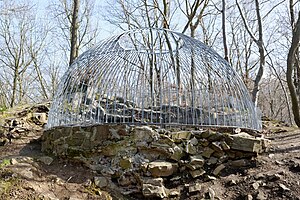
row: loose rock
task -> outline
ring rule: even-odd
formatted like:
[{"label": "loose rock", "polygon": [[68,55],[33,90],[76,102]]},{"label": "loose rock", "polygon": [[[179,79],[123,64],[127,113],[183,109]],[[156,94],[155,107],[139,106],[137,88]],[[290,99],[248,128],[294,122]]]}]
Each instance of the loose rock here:
[{"label": "loose rock", "polygon": [[101,188],[106,187],[108,185],[108,181],[106,177],[94,177],[94,181],[95,185]]},{"label": "loose rock", "polygon": [[203,152],[202,155],[202,156],[206,158],[210,158],[211,156],[214,152],[214,150],[208,147],[206,147]]},{"label": "loose rock", "polygon": [[53,161],[54,159],[52,157],[48,156],[42,156],[44,157],[40,157],[38,160],[43,163],[47,165],[50,165]]},{"label": "loose rock", "polygon": [[256,182],[252,184],[252,186],[256,191],[259,187],[261,185],[257,182]]},{"label": "loose rock", "polygon": [[143,184],[142,185],[142,192],[145,197],[157,197],[162,199],[163,198],[167,197],[167,193],[166,189],[163,184],[163,179],[161,178],[157,178],[153,179],[148,179],[144,180]]},{"label": "loose rock", "polygon": [[202,169],[197,169],[199,170],[194,170],[190,171],[191,176],[194,178],[204,175],[206,172],[206,171]]},{"label": "loose rock", "polygon": [[256,198],[258,200],[266,200],[267,199],[267,195],[266,194],[265,195],[263,191],[259,191]]},{"label": "loose rock", "polygon": [[290,191],[290,189],[283,184],[280,183],[279,186],[282,190],[286,191]]},{"label": "loose rock", "polygon": [[175,172],[177,171],[178,165],[179,164],[173,163],[172,163],[164,161],[154,161],[156,162],[151,162],[147,164],[148,170],[151,174],[152,176],[157,177],[166,177],[171,175]]},{"label": "loose rock", "polygon": [[203,167],[205,161],[201,155],[196,155],[198,156],[190,156],[190,161],[188,165],[187,166],[189,169],[194,170],[198,169],[202,167]]},{"label": "loose rock", "polygon": [[189,185],[189,189],[188,187],[190,193],[199,192],[200,192],[202,188],[200,183],[195,183],[197,184]]},{"label": "loose rock", "polygon": [[248,134],[247,133],[241,132],[241,133],[234,135],[230,136],[234,139],[230,145],[231,149],[239,150],[249,152],[253,152],[258,153],[262,152],[262,139],[259,139],[255,138]]},{"label": "loose rock", "polygon": [[213,172],[213,173],[215,176],[219,175],[221,171],[225,168],[225,165],[223,164],[219,164],[221,165],[217,166]]},{"label": "loose rock", "polygon": [[249,161],[244,159],[239,159],[241,160],[235,160],[230,162],[230,165],[233,167],[244,167],[248,165]]},{"label": "loose rock", "polygon": [[252,195],[248,194],[245,199],[246,200],[253,200],[253,199]]}]

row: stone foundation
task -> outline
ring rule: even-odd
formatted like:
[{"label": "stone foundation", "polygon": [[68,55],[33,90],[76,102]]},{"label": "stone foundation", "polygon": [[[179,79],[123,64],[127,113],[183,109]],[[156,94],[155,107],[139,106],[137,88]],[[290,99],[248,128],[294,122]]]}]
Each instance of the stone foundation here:
[{"label": "stone foundation", "polygon": [[165,198],[182,197],[184,191],[194,191],[201,188],[189,183],[194,179],[209,180],[214,179],[233,168],[239,168],[251,165],[251,158],[266,150],[269,142],[261,137],[255,137],[239,130],[223,132],[207,129],[198,129],[182,130],[173,128],[168,130],[159,128],[154,126],[143,126],[139,127],[135,126],[117,125],[97,125],[93,126],[87,126],[59,127],[44,131],[42,139],[42,150],[60,157],[70,158],[82,161],[87,166],[98,174],[94,181],[97,186],[111,190],[121,195],[141,195],[144,197],[152,197]]}]

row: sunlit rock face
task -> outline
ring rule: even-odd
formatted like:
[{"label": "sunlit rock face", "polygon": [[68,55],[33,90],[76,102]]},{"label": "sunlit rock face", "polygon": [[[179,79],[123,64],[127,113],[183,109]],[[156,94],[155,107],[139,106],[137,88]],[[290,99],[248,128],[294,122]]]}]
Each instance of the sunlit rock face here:
[{"label": "sunlit rock face", "polygon": [[91,49],[82,54],[69,68],[63,77],[58,88],[49,114],[48,127],[65,126],[85,124],[114,124],[153,125],[166,126],[177,125],[236,127],[255,129],[261,129],[261,121],[244,84],[232,67],[220,56],[214,51],[199,41],[180,33],[162,29],[141,29],[122,33],[103,41]]}]

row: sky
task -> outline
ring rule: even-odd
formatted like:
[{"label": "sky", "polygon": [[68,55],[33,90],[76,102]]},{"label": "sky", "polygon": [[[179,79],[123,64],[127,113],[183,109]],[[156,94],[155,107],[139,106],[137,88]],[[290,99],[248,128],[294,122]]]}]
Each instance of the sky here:
[{"label": "sky", "polygon": [[[99,17],[96,19],[94,18],[93,20],[97,20],[97,22],[100,26],[100,30],[99,39],[102,40],[107,38],[115,34],[120,32],[120,30],[117,30],[115,26],[112,25],[101,17],[100,19]],[[37,8],[37,17],[40,18],[48,17],[47,14],[48,12],[49,14],[49,7],[48,9],[49,4],[53,3],[55,1],[51,0],[32,0],[36,6]],[[107,0],[95,0],[95,4],[94,9],[95,11],[100,13],[105,11],[107,4]],[[114,1],[116,0],[112,0],[110,1]],[[102,16],[100,15],[102,14],[98,15],[98,16]]]}]

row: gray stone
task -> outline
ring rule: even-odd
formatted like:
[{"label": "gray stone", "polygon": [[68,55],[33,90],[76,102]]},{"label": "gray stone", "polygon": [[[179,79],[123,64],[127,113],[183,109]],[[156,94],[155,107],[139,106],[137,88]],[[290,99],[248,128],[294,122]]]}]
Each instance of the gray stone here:
[{"label": "gray stone", "polygon": [[191,186],[190,184],[188,189],[190,193],[199,192],[200,192],[202,188],[200,183],[196,183],[192,185]]},{"label": "gray stone", "polygon": [[282,190],[286,191],[290,191],[290,189],[283,184],[280,183],[279,186]]},{"label": "gray stone", "polygon": [[220,144],[222,148],[222,149],[226,151],[230,149],[230,147],[225,141],[221,141]]},{"label": "gray stone", "polygon": [[266,178],[265,177],[265,174],[263,173],[258,173],[260,174],[257,174],[253,177],[257,180]]},{"label": "gray stone", "polygon": [[130,185],[134,184],[135,183],[135,179],[131,176],[126,176],[122,175],[118,180],[118,183],[120,186],[127,187]]},{"label": "gray stone", "polygon": [[243,132],[235,135],[233,135],[231,136],[233,140],[231,144],[230,145],[231,149],[239,150],[249,152],[261,153],[262,151],[262,139],[258,138],[254,138],[254,137],[246,133]]},{"label": "gray stone", "polygon": [[251,194],[248,194],[245,198],[245,200],[253,200],[253,198]]},{"label": "gray stone", "polygon": [[178,161],[186,154],[182,151],[184,150],[179,146],[175,145],[176,146],[172,147],[172,154],[170,158],[176,161]]},{"label": "gray stone", "polygon": [[137,125],[134,130],[134,134],[133,134],[136,141],[140,141],[151,142],[156,139],[158,139],[159,134],[153,130],[153,129],[148,126],[144,126],[138,127]]},{"label": "gray stone", "polygon": [[192,177],[195,178],[199,177],[205,174],[207,172],[205,170],[201,169],[196,169],[198,170],[193,170],[189,171]]},{"label": "gray stone", "polygon": [[18,164],[18,163],[17,159],[13,158],[10,160],[10,163],[13,165]]},{"label": "gray stone", "polygon": [[172,189],[170,190],[169,191],[169,197],[175,197],[180,196],[180,191],[177,189]]},{"label": "gray stone", "polygon": [[180,132],[175,132],[171,133],[171,138],[176,142],[181,142],[183,140],[188,140],[190,139],[192,134],[191,133],[190,131],[178,131]]},{"label": "gray stone", "polygon": [[33,179],[34,178],[33,171],[32,173],[31,168],[25,168],[25,169],[19,172],[19,174],[23,177],[27,179]]},{"label": "gray stone", "polygon": [[165,177],[170,176],[175,172],[176,172],[178,168],[178,164],[176,163],[172,163],[164,161],[156,161],[148,163],[147,168],[149,172],[150,172],[152,176],[157,177]]},{"label": "gray stone", "polygon": [[204,130],[201,134],[201,138],[205,138],[205,139],[209,137],[210,136],[211,136],[212,131],[210,130]]},{"label": "gray stone", "polygon": [[206,147],[202,153],[202,156],[206,158],[210,158],[211,156],[214,152],[214,150],[208,147]]},{"label": "gray stone", "polygon": [[254,182],[252,185],[252,186],[255,190],[259,190],[258,189],[260,185],[259,182]]},{"label": "gray stone", "polygon": [[197,138],[193,137],[190,141],[189,139],[189,143],[193,145],[194,146],[198,144],[198,142]]},{"label": "gray stone", "polygon": [[47,114],[45,113],[32,113],[32,117],[39,121],[40,122],[44,124],[47,123]]},{"label": "gray stone", "polygon": [[215,176],[219,175],[221,171],[225,168],[225,165],[223,164],[218,165],[214,170],[213,173]]},{"label": "gray stone", "polygon": [[248,165],[249,165],[249,161],[244,159],[239,159],[241,160],[235,160],[230,162],[230,165],[233,167],[244,167]]},{"label": "gray stone", "polygon": [[205,161],[201,155],[196,155],[198,156],[190,156],[190,161],[187,165],[188,168],[192,170],[195,170],[200,168],[203,167]]},{"label": "gray stone", "polygon": [[143,180],[142,187],[142,192],[145,197],[157,197],[162,199],[163,198],[167,197],[167,190],[164,186],[163,183],[163,179],[161,178],[156,178],[154,179],[149,179]]},{"label": "gray stone", "polygon": [[217,152],[222,152],[223,150],[220,144],[220,142],[215,142],[217,141],[211,143],[211,148]]},{"label": "gray stone", "polygon": [[214,200],[215,198],[215,191],[211,188],[209,186],[208,190],[209,196],[211,200]]},{"label": "gray stone", "polygon": [[207,175],[206,178],[206,180],[210,181],[214,180],[218,179],[217,178],[213,176]]},{"label": "gray stone", "polygon": [[209,141],[203,138],[204,139],[199,139],[198,141],[202,147],[206,147],[211,143]]},{"label": "gray stone", "polygon": [[206,139],[211,142],[215,141],[219,141],[224,137],[222,133],[216,132],[211,132],[209,138]]},{"label": "gray stone", "polygon": [[185,152],[189,154],[194,155],[197,153],[197,146],[192,145],[191,143],[187,143],[185,148]]},{"label": "gray stone", "polygon": [[211,155],[214,157],[219,158],[224,157],[225,153],[224,151],[216,151]]},{"label": "gray stone", "polygon": [[267,193],[266,195],[263,191],[259,191],[256,197],[257,200],[266,200],[267,198]]},{"label": "gray stone", "polygon": [[101,188],[103,188],[107,186],[108,186],[108,179],[106,177],[98,176],[99,177],[94,177],[94,181],[95,185]]},{"label": "gray stone", "polygon": [[218,162],[218,158],[214,157],[210,157],[207,162],[207,165],[213,165],[217,163]]},{"label": "gray stone", "polygon": [[38,160],[43,163],[47,165],[50,165],[53,161],[54,159],[52,157],[48,156],[43,156],[38,159]]}]

